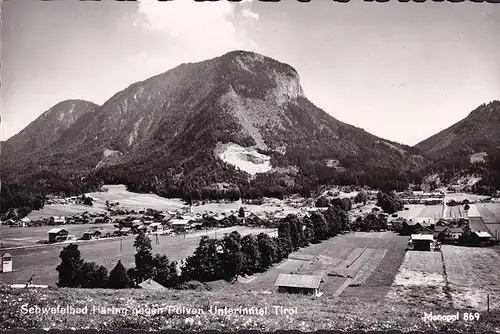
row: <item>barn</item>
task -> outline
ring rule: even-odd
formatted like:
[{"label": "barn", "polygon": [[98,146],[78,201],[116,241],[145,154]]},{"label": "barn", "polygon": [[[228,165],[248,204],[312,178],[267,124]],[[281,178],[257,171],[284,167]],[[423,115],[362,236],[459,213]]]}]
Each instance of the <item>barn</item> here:
[{"label": "barn", "polygon": [[479,231],[474,233],[475,238],[477,243],[482,246],[490,245],[491,244],[493,239],[491,234],[485,231]]},{"label": "barn", "polygon": [[323,294],[319,290],[320,285],[323,280],[322,276],[312,275],[286,274],[280,274],[275,282],[275,286],[278,286],[278,291],[282,293],[295,293],[310,294],[315,296],[319,296]]},{"label": "barn", "polygon": [[51,243],[58,241],[66,240],[68,237],[69,233],[66,229],[58,228],[54,228],[48,231],[48,241]]},{"label": "barn", "polygon": [[88,240],[97,239],[101,236],[101,232],[97,230],[93,231],[90,230],[85,232],[84,231],[82,239],[84,240]]},{"label": "barn", "polygon": [[433,234],[412,234],[411,236],[411,240],[414,246],[413,248],[414,250],[425,251],[430,251],[431,249],[431,245],[434,241],[434,237]]}]

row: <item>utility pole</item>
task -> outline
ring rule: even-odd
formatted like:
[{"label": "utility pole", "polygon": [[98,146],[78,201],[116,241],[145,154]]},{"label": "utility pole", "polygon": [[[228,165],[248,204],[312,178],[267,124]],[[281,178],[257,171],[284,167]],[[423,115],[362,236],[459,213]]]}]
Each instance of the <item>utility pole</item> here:
[{"label": "utility pole", "polygon": [[120,251],[122,251],[122,245],[123,237],[121,237],[120,240]]}]

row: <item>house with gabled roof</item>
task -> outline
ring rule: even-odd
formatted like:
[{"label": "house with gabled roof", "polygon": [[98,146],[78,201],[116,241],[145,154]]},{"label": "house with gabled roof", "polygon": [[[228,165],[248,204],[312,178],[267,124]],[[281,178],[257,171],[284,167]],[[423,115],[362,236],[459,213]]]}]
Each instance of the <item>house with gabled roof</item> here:
[{"label": "house with gabled roof", "polygon": [[321,277],[323,276],[313,275],[287,274],[279,274],[274,286],[278,286],[278,291],[281,293],[295,293],[310,294],[315,296],[319,296],[323,294],[320,290],[320,284],[325,280]]}]

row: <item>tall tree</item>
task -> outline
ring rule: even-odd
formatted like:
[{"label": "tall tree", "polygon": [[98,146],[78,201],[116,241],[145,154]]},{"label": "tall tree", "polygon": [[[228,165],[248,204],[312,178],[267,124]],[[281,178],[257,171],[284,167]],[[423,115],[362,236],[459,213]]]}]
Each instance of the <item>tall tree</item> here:
[{"label": "tall tree", "polygon": [[311,216],[311,218],[314,230],[315,241],[318,242],[328,239],[330,236],[329,229],[325,219],[322,213],[320,212],[313,212]]},{"label": "tall tree", "polygon": [[153,277],[154,271],[154,263],[153,259],[151,241],[147,235],[143,232],[140,232],[136,238],[134,242],[134,246],[136,250],[135,259],[135,269],[129,272],[132,274],[132,278],[137,285],[144,281],[148,279]]},{"label": "tall tree", "polygon": [[117,264],[115,266],[111,271],[107,282],[107,287],[113,289],[120,289],[129,288],[133,286],[133,284],[127,273],[126,269],[125,268],[121,262],[121,260],[119,260]]},{"label": "tall tree", "polygon": [[58,282],[56,283],[58,287],[78,287],[79,283],[80,276],[80,272],[81,268],[84,263],[77,245],[75,244],[71,244],[65,247],[64,247],[60,254],[61,262],[56,268],[59,274]]},{"label": "tall tree", "polygon": [[253,234],[248,234],[241,239],[241,251],[243,254],[244,259],[243,272],[247,275],[251,275],[259,271],[261,267],[261,261],[262,263],[261,255],[257,238]]},{"label": "tall tree", "polygon": [[278,257],[278,250],[277,245],[273,239],[268,234],[264,233],[260,233],[257,237],[260,255],[261,255],[261,271],[263,271],[271,266],[275,262],[277,261]]},{"label": "tall tree", "polygon": [[282,258],[286,258],[293,250],[293,246],[291,236],[291,229],[290,224],[286,220],[282,220],[279,225],[278,228],[278,245],[280,253],[282,257]]},{"label": "tall tree", "polygon": [[182,275],[181,280],[184,281],[195,280],[204,282],[217,280],[222,278],[221,257],[222,246],[219,247],[219,245],[216,239],[211,239],[207,236],[202,236],[199,244],[193,255],[187,258],[185,264],[182,269]]},{"label": "tall tree", "polygon": [[84,262],[79,271],[79,282],[78,286],[84,288],[105,288],[108,278],[108,273],[107,269],[103,266],[98,265],[94,262]]},{"label": "tall tree", "polygon": [[239,210],[239,217],[244,218],[245,216],[245,211],[243,207],[240,207]]},{"label": "tall tree", "polygon": [[246,275],[243,269],[244,261],[244,257],[242,251],[241,236],[238,232],[234,231],[224,237],[221,242],[222,248],[223,249],[222,256],[222,264],[221,262],[223,276],[228,281],[238,277],[240,275]]}]

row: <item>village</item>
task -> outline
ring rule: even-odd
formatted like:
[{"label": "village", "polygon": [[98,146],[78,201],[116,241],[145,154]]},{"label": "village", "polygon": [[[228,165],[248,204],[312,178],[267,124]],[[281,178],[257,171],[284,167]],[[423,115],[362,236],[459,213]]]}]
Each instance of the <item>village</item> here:
[{"label": "village", "polygon": [[[112,261],[112,257],[127,257],[130,264],[133,254],[130,250],[135,236],[144,233],[155,241],[155,248],[168,249],[172,258],[181,261],[194,250],[197,238],[203,235],[222,236],[234,230],[255,233],[260,230],[277,237],[279,222],[290,214],[302,219],[327,209],[311,199],[293,198],[283,201],[266,199],[264,204],[232,203],[221,203],[207,207],[202,204],[183,205],[167,210],[147,208],[132,209],[106,197],[98,198],[94,193],[93,201],[97,204],[102,202],[103,212],[86,212],[65,216],[53,216],[32,220],[26,217],[17,221],[9,220],[3,224],[10,227],[7,231],[16,231],[18,237],[2,238],[2,244],[17,243],[10,247],[3,247],[5,251],[2,267],[4,275],[9,272],[18,272],[10,279],[0,278],[17,286],[34,273],[29,269],[35,259],[28,261],[24,254],[31,253],[32,247],[74,243],[82,243],[84,254],[95,254],[103,261]],[[493,199],[464,194],[450,194],[443,190],[434,192],[408,191],[395,194],[404,204],[402,210],[389,214],[377,206],[377,192],[372,190],[356,190],[349,188],[338,188],[324,191],[321,196],[329,200],[342,199],[349,203],[349,217],[354,235],[369,233],[355,240],[361,247],[348,247],[353,251],[340,261],[352,268],[358,266],[361,270],[365,261],[378,252],[364,245],[372,239],[371,235],[382,234],[398,243],[403,251],[440,251],[443,245],[468,246],[492,246],[498,243],[497,221],[483,221],[480,211],[488,210],[487,206],[498,206]],[[300,270],[291,271],[271,270],[274,283],[280,291],[304,293],[322,295],[320,284],[325,282],[325,268],[304,272]],[[327,293],[341,294],[346,287],[335,283],[339,278],[329,277],[325,289]],[[53,199],[53,205],[75,206],[82,205],[76,197],[67,199]],[[34,241],[28,236],[30,230],[39,231],[38,236],[45,232],[45,238]],[[12,265],[20,254],[24,267],[21,271]],[[366,192],[366,199],[360,202],[355,199],[360,191]],[[323,248],[315,256],[324,257],[332,251]],[[163,288],[150,280],[145,286],[152,289]],[[113,240],[119,241],[119,252],[114,251]],[[366,223],[371,219],[376,219],[376,225]],[[39,255],[41,264],[47,261],[42,259],[45,255]],[[41,283],[51,284],[46,277]],[[331,263],[326,263],[325,267],[331,267]],[[113,255],[105,256],[112,250]],[[46,276],[53,277],[54,272]],[[257,284],[258,278],[251,285]],[[260,207],[267,205],[264,210]]]}]

